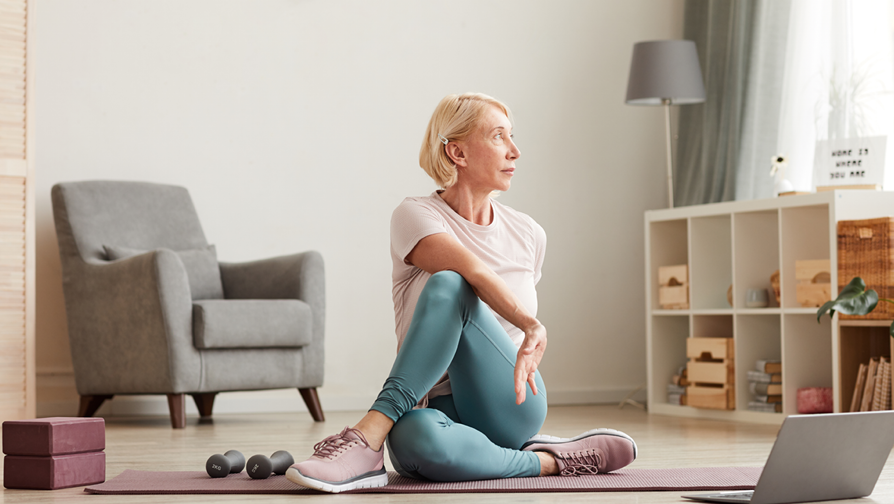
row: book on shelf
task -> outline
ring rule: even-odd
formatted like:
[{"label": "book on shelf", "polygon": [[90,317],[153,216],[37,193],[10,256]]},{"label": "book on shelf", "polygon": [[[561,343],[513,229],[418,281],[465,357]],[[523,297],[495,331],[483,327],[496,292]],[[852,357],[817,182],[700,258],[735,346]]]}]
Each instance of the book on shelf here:
[{"label": "book on shelf", "polygon": [[781,373],[782,371],[781,361],[775,360],[758,360],[756,363],[756,370],[764,373],[771,374]]},{"label": "book on shelf", "polygon": [[872,358],[869,363],[865,382],[862,395],[861,403],[859,411],[868,411],[870,410],[874,393],[874,388],[878,369],[879,359],[877,358]]},{"label": "book on shelf", "polygon": [[750,382],[749,387],[750,393],[756,396],[765,396],[782,395],[782,383],[777,383]]},{"label": "book on shelf", "polygon": [[752,401],[748,403],[748,410],[753,411],[782,413],[782,403],[765,403],[756,401]]},{"label": "book on shelf", "polygon": [[747,371],[747,378],[749,382],[774,383],[782,383],[782,377],[781,373],[765,373],[760,371],[752,370]]},{"label": "book on shelf", "polygon": [[868,372],[868,365],[864,363],[860,363],[858,369],[857,376],[849,412],[855,412],[860,411],[860,406],[862,402],[862,396]]},{"label": "book on shelf", "polygon": [[686,387],[684,386],[676,385],[672,384],[668,384],[667,389],[668,394],[685,394],[686,392]]},{"label": "book on shelf", "polygon": [[768,403],[782,403],[782,397],[781,393],[776,395],[755,395],[753,399],[755,402]]},{"label": "book on shelf", "polygon": [[876,411],[890,409],[889,402],[890,401],[891,365],[887,358],[881,356],[876,377],[876,382],[870,411]]}]

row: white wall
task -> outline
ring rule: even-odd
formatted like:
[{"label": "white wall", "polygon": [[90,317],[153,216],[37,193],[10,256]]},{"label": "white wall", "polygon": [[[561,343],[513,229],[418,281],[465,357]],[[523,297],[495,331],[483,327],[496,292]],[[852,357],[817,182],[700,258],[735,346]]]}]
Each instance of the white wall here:
[{"label": "white wall", "polygon": [[[429,194],[435,187],[418,166],[417,155],[425,125],[440,97],[452,92],[483,91],[505,101],[514,111],[516,138],[522,152],[512,190],[500,200],[535,217],[548,232],[549,244],[540,290],[540,316],[551,336],[542,368],[552,403],[615,401],[645,381],[643,257],[643,210],[665,207],[663,121],[661,107],[630,107],[623,104],[632,45],[637,41],[682,36],[682,0],[376,2],[291,0],[40,0],[34,16],[36,97],[38,399],[41,414],[74,414],[75,402],[62,299],[60,267],[48,192],[55,182],[88,179],[141,180],[182,185],[190,190],[208,238],[224,261],[248,260],[309,249],[320,250],[326,259],[328,299],[326,382],[320,393],[326,409],[366,409],[384,380],[394,357],[388,230],[391,211],[405,196]],[[221,396],[216,411],[251,409],[304,409],[296,391]],[[119,412],[167,410],[161,396],[135,403],[115,399]]]}]

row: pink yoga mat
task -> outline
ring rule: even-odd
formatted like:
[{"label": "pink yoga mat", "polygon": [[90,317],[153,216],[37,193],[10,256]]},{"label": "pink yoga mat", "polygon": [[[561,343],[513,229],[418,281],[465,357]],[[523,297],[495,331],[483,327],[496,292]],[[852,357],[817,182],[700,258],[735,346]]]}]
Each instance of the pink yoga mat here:
[{"label": "pink yoga mat", "polygon": [[[388,472],[389,483],[386,487],[350,491],[344,493],[443,493],[562,492],[744,490],[753,489],[761,472],[761,467],[714,467],[708,468],[640,469],[624,469],[612,473],[588,476],[572,477],[555,476],[444,483],[422,481],[403,477],[394,472]],[[86,487],[85,492],[96,494],[301,494],[315,491],[293,484],[283,476],[273,476],[265,480],[251,480],[245,472],[222,478],[211,478],[203,471],[177,472],[158,472],[126,470],[118,476],[102,484]]]}]

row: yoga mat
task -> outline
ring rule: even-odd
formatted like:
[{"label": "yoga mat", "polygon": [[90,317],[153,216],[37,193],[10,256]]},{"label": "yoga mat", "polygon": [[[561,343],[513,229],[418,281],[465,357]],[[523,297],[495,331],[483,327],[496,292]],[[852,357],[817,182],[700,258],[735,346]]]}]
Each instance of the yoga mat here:
[{"label": "yoga mat", "polygon": [[[741,490],[753,489],[763,467],[713,467],[709,468],[636,469],[623,469],[612,473],[575,477],[554,476],[444,483],[422,481],[403,477],[394,472],[388,472],[389,484],[385,487],[353,490],[345,493],[462,493],[577,492]],[[221,478],[210,478],[204,471],[174,472],[161,472],[127,470],[103,484],[88,486],[84,491],[94,494],[290,494],[320,493],[291,483],[283,476],[273,476],[264,480],[252,480],[245,472]]]}]

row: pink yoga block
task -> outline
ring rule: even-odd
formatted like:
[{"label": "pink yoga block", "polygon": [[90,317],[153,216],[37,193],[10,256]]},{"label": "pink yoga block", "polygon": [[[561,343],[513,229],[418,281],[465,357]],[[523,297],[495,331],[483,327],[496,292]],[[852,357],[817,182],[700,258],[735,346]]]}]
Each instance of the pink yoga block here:
[{"label": "pink yoga block", "polygon": [[105,427],[103,418],[54,417],[30,420],[6,421],[2,423],[2,437],[3,453],[8,455],[29,456],[48,456],[101,451],[105,446]]},{"label": "pink yoga block", "polygon": [[4,456],[4,486],[9,489],[23,489],[50,490],[101,483],[105,481],[105,454],[100,451],[75,454],[39,457],[31,456]]},{"label": "pink yoga block", "polygon": [[799,388],[797,391],[797,405],[798,413],[802,414],[825,413],[833,413],[833,405],[832,388],[824,387],[811,387],[809,388]]}]

